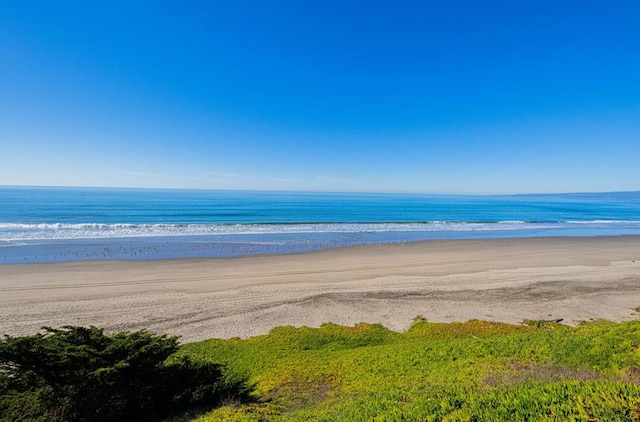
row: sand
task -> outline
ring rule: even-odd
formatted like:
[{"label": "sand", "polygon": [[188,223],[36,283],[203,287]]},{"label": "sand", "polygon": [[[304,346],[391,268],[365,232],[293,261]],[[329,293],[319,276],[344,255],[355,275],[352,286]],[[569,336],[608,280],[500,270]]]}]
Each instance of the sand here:
[{"label": "sand", "polygon": [[589,238],[552,238],[438,241],[336,249],[296,255],[257,256],[222,259],[190,259],[147,261],[93,261],[47,264],[0,265],[0,334],[17,335],[33,334],[43,326],[96,325],[111,331],[145,329],[160,333],[180,335],[183,342],[212,338],[248,337],[263,334],[278,325],[315,326],[328,322],[350,325],[360,322],[380,323],[391,329],[401,331],[419,314],[431,321],[447,322],[474,319],[519,323],[526,319],[563,319],[563,323],[576,324],[585,320],[602,318],[622,322],[640,317],[633,309],[640,306],[640,236]]}]

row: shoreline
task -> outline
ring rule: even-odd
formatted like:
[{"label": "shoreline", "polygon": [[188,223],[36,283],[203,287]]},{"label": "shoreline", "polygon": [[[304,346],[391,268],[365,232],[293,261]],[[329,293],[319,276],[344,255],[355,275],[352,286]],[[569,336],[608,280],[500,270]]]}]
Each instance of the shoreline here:
[{"label": "shoreline", "polygon": [[34,334],[41,326],[96,325],[111,330],[133,330],[145,328],[155,332],[181,335],[184,342],[213,338],[247,337],[264,334],[277,325],[316,326],[328,322],[350,325],[360,322],[378,322],[393,330],[404,331],[415,316],[420,315],[431,321],[451,322],[478,319],[517,323],[525,319],[564,319],[563,323],[574,324],[581,320],[602,318],[617,321],[637,318],[633,308],[640,306],[640,236],[605,236],[599,237],[518,238],[470,240],[436,240],[398,244],[363,245],[285,255],[263,255],[222,258],[186,258],[151,260],[114,260],[0,265],[0,334],[19,335]]},{"label": "shoreline", "polygon": [[[162,235],[113,237],[54,238],[14,240],[2,239],[8,243],[0,245],[0,265],[51,263],[86,261],[134,260],[138,261],[172,259],[209,258],[226,258],[246,256],[302,254],[317,251],[340,248],[373,245],[399,244],[446,240],[474,240],[581,237],[640,236],[640,224],[611,225],[607,223],[599,223],[601,227],[584,227],[582,223],[574,223],[572,227],[534,227],[504,230],[488,229],[445,230],[441,228],[437,230],[379,231],[341,231],[250,233],[203,235],[190,234],[167,236]],[[520,222],[495,223],[502,224],[520,226]]]}]

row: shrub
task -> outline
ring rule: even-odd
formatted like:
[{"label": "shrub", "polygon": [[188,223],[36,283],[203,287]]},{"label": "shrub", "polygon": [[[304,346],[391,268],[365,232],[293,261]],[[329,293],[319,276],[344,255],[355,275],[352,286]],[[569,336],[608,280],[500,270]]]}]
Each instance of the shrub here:
[{"label": "shrub", "polygon": [[67,326],[59,329],[44,328],[44,333],[22,337],[5,337],[0,344],[0,421],[34,420],[61,421],[128,421],[153,420],[193,407],[212,406],[229,397],[247,398],[248,390],[242,382],[226,382],[221,365],[210,363],[195,363],[185,357],[168,363],[167,359],[179,349],[177,337],[153,334],[144,330],[105,335],[102,329]]}]

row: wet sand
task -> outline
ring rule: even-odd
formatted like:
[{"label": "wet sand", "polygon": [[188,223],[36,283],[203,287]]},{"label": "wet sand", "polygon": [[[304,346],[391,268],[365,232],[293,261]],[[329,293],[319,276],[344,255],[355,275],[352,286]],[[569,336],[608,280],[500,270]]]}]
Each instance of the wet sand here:
[{"label": "wet sand", "polygon": [[50,264],[0,265],[0,334],[18,335],[33,334],[42,326],[95,325],[111,330],[132,330],[145,328],[155,332],[181,335],[184,342],[212,338],[246,337],[263,334],[278,325],[317,326],[326,322],[350,325],[360,322],[378,322],[391,329],[404,331],[415,316],[421,315],[431,321],[462,321],[478,319],[518,323],[525,319],[564,319],[563,323],[575,324],[582,320],[602,318],[620,322],[640,317],[633,309],[640,306],[640,236],[590,238],[552,238],[438,241],[345,248],[294,255],[278,255],[215,259],[185,259],[150,261],[88,261]]}]

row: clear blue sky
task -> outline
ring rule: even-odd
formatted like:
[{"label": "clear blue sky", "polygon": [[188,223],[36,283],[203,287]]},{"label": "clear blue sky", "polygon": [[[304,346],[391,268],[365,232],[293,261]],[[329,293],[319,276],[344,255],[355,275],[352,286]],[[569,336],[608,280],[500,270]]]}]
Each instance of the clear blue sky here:
[{"label": "clear blue sky", "polygon": [[283,190],[453,193],[502,193],[640,190],[640,1],[368,1],[177,1],[121,2],[4,0],[0,2],[0,184]]}]

